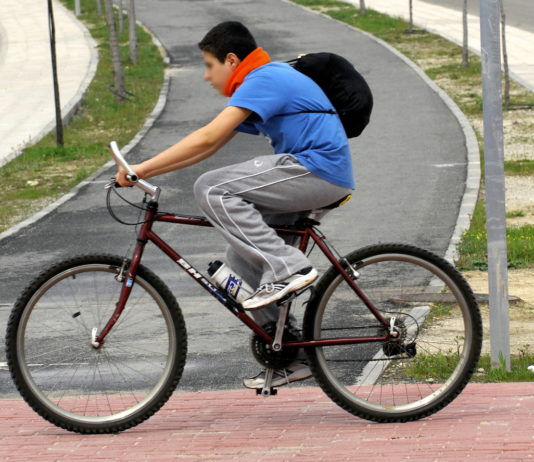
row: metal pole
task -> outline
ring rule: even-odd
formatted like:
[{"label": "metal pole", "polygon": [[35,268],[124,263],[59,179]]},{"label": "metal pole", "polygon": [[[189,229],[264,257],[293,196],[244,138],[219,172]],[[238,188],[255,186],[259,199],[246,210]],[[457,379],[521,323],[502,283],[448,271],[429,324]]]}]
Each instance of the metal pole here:
[{"label": "metal pole", "polygon": [[58,146],[63,146],[63,126],[61,114],[60,96],[59,89],[57,67],[55,39],[55,25],[53,13],[52,0],[48,0],[48,9],[49,31],[51,50],[51,55],[53,79],[54,97],[55,101],[56,123],[56,137]]},{"label": "metal pole", "polygon": [[78,16],[81,14],[81,9],[80,0],[75,0],[75,15]]},{"label": "metal pole", "polygon": [[507,257],[505,207],[504,161],[501,76],[500,41],[500,15],[499,0],[480,0],[481,51],[482,65],[484,140],[486,195],[486,223],[488,242],[488,279],[489,285],[491,362],[493,367],[499,367],[501,358],[505,361],[506,370],[510,370]]}]

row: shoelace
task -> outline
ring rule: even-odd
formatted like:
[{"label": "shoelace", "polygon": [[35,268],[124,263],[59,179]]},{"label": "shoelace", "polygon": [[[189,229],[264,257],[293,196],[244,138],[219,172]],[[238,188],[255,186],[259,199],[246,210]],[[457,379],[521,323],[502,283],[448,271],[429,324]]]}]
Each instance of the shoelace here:
[{"label": "shoelace", "polygon": [[264,291],[269,294],[270,293],[272,293],[275,289],[274,283],[266,283],[261,286],[259,291],[258,292]]}]

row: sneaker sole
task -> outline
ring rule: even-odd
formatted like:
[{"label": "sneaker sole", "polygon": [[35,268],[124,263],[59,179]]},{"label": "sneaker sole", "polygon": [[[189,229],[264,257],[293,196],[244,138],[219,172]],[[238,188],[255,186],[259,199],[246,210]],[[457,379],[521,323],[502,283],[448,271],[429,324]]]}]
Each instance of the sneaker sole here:
[{"label": "sneaker sole", "polygon": [[282,298],[289,293],[303,288],[311,284],[317,279],[318,275],[317,271],[314,268],[309,274],[305,276],[305,279],[298,279],[289,283],[287,287],[266,299],[262,300],[260,304],[252,304],[254,305],[247,304],[247,300],[244,301],[242,305],[243,309],[248,310],[252,310],[261,308]]},{"label": "sneaker sole", "polygon": [[[271,386],[274,387],[279,387],[293,382],[305,380],[312,377],[312,374],[309,368],[304,369],[299,373],[297,372],[291,376],[292,377],[287,379],[284,377],[280,377],[276,379],[273,379]],[[251,381],[247,383],[247,378],[243,381],[243,385],[247,388],[252,389],[263,389],[264,383],[253,384]],[[254,379],[248,379],[249,381]]]}]

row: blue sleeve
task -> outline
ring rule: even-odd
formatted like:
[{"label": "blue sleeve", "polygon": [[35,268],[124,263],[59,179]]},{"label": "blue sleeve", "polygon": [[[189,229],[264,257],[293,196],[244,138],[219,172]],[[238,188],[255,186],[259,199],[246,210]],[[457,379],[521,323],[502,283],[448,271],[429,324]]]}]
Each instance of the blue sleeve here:
[{"label": "blue sleeve", "polygon": [[259,76],[252,76],[246,79],[234,93],[228,102],[228,106],[235,106],[249,109],[256,113],[265,122],[273,116],[282,113],[286,103],[286,99],[280,88],[276,88],[275,82],[267,76],[263,75]]},{"label": "blue sleeve", "polygon": [[235,128],[236,131],[254,135],[259,135],[260,132],[256,129],[255,125],[249,120],[245,120],[244,122],[239,125]]}]

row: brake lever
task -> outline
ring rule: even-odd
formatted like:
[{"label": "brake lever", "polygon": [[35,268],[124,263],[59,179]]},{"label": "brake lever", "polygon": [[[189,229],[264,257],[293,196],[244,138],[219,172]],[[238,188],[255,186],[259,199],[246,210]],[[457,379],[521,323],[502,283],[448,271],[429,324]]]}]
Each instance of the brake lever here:
[{"label": "brake lever", "polygon": [[115,188],[119,188],[121,187],[119,183],[118,184],[115,177],[111,177],[110,181],[105,185],[104,189],[109,189],[115,187]]}]

